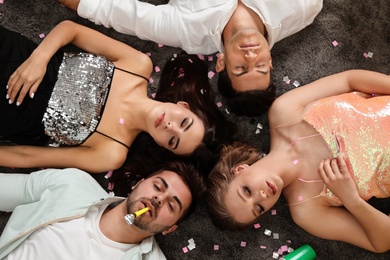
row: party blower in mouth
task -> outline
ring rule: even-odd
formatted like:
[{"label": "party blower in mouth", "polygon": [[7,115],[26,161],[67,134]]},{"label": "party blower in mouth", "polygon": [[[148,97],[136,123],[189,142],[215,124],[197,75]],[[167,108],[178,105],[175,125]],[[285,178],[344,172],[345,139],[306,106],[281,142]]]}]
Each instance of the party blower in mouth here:
[{"label": "party blower in mouth", "polygon": [[135,218],[138,217],[143,214],[150,210],[149,206],[139,210],[133,213],[127,214],[124,216],[124,218],[129,225],[133,225]]}]

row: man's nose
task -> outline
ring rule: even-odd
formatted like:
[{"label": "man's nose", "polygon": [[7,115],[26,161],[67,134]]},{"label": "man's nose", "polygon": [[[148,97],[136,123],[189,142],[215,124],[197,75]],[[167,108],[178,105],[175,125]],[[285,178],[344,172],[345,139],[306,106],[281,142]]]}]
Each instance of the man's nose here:
[{"label": "man's nose", "polygon": [[257,53],[253,51],[250,50],[246,52],[245,55],[244,55],[247,60],[252,60],[256,58],[257,57]]},{"label": "man's nose", "polygon": [[155,195],[153,198],[153,202],[151,203],[155,205],[152,205],[156,207],[161,207],[163,204],[165,199],[165,195],[163,194],[159,194],[161,195]]}]

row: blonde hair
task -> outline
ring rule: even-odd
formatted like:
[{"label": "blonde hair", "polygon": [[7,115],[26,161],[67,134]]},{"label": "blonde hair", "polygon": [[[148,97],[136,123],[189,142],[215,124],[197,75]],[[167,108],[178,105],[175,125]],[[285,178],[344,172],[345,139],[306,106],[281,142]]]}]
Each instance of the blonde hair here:
[{"label": "blonde hair", "polygon": [[206,201],[209,208],[209,212],[214,223],[218,228],[223,229],[237,230],[242,229],[250,225],[252,223],[239,223],[232,218],[225,204],[224,199],[229,186],[235,175],[234,170],[236,167],[242,164],[246,164],[251,165],[259,160],[263,157],[263,154],[255,148],[240,142],[233,142],[232,144],[226,145],[222,148],[220,159],[209,174],[207,185],[207,190]]}]

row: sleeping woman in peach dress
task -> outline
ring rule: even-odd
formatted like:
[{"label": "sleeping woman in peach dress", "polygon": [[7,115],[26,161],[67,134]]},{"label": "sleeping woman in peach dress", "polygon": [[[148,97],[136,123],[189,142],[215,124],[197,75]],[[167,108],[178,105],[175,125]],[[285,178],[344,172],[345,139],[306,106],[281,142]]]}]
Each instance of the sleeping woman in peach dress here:
[{"label": "sleeping woman in peach dress", "polygon": [[286,199],[294,222],[311,234],[322,238],[347,242],[374,252],[387,252],[390,248],[390,217],[370,205],[367,201],[370,197],[383,198],[390,198],[390,77],[381,73],[359,70],[351,70],[323,78],[305,86],[289,91],[276,100],[269,111],[271,146],[269,154],[264,156],[257,150],[244,144],[236,143],[225,147],[220,160],[209,176],[209,186],[208,203],[216,224],[225,229],[236,229],[243,228],[253,223],[265,212],[273,207],[282,194]]}]

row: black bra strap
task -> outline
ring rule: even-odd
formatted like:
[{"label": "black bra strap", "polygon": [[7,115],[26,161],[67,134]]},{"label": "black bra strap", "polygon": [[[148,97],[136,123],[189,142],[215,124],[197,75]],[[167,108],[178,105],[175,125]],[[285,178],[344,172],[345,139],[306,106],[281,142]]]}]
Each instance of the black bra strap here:
[{"label": "black bra strap", "polygon": [[130,149],[130,147],[125,144],[124,143],[113,138],[103,133],[96,130],[95,132],[104,136],[124,146],[128,149]]},{"label": "black bra strap", "polygon": [[148,81],[150,80],[145,77],[141,75],[134,73],[130,71],[125,70],[118,67],[114,67],[117,69],[124,72],[134,75],[140,77],[144,79],[148,82],[150,82]]}]

